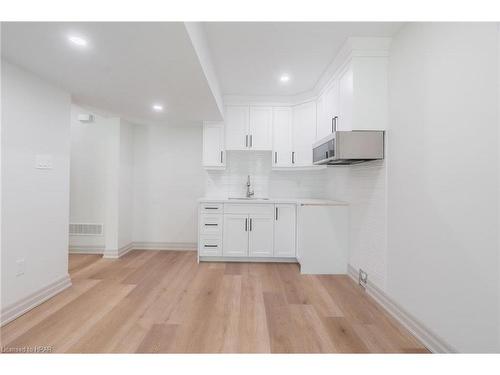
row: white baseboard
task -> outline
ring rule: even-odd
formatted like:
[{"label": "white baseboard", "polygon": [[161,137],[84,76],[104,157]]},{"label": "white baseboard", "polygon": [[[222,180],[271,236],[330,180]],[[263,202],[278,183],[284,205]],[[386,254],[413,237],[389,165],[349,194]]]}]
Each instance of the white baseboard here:
[{"label": "white baseboard", "polygon": [[199,259],[200,262],[206,261],[209,262],[244,262],[246,263],[251,262],[262,263],[260,262],[271,263],[298,263],[296,258],[285,258],[263,257],[229,257],[221,256],[223,257],[217,256],[200,256]]},{"label": "white baseboard", "polygon": [[[399,322],[429,349],[432,353],[457,353],[457,350],[448,344],[442,339],[432,332],[424,325],[393,300],[382,290],[368,280],[366,288],[366,292],[393,317]],[[358,273],[354,267],[349,264],[348,267],[348,275],[358,284]]]},{"label": "white baseboard", "polygon": [[105,250],[103,254],[103,258],[110,259],[117,259],[129,252],[135,249],[134,245],[132,242],[118,249]]},{"label": "white baseboard", "polygon": [[69,253],[72,254],[103,254],[104,252],[104,246],[94,245],[70,245],[69,248]]},{"label": "white baseboard", "polygon": [[0,324],[2,326],[8,323],[44,302],[72,285],[69,275],[68,274],[41,288],[35,292],[22,299],[17,302],[6,307],[1,311]]},{"label": "white baseboard", "polygon": [[139,250],[165,250],[188,251],[197,251],[197,243],[190,243],[168,242],[133,242],[134,249]]}]

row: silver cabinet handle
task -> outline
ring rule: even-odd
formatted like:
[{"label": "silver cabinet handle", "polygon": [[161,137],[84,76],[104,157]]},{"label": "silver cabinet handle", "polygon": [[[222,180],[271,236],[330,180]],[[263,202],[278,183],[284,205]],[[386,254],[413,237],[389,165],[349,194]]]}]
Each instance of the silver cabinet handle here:
[{"label": "silver cabinet handle", "polygon": [[250,228],[249,230],[252,231],[252,218],[249,219],[250,223],[249,229]]},{"label": "silver cabinet handle", "polygon": [[250,135],[250,146],[248,147],[253,147],[253,135]]},{"label": "silver cabinet handle", "polygon": [[216,248],[219,246],[215,245],[204,245],[205,248]]},{"label": "silver cabinet handle", "polygon": [[337,131],[337,128],[338,116],[334,116],[332,119],[332,133]]},{"label": "silver cabinet handle", "polygon": [[277,152],[275,152],[275,154],[274,161],[276,165],[277,163]]},{"label": "silver cabinet handle", "polygon": [[245,218],[245,231],[248,231],[248,220],[249,219]]},{"label": "silver cabinet handle", "polygon": [[294,156],[295,152],[292,152],[292,164],[296,163],[295,162],[295,160]]},{"label": "silver cabinet handle", "polygon": [[205,209],[210,210],[217,210],[220,208],[218,207],[205,207]]},{"label": "silver cabinet handle", "polygon": [[218,226],[218,224],[214,223],[205,223],[205,226]]},{"label": "silver cabinet handle", "polygon": [[277,222],[278,218],[278,207],[276,207],[275,210],[275,219]]},{"label": "silver cabinet handle", "polygon": [[245,138],[245,147],[248,147],[248,135],[246,135]]},{"label": "silver cabinet handle", "polygon": [[221,149],[220,154],[220,162],[222,165],[223,161],[223,152]]}]

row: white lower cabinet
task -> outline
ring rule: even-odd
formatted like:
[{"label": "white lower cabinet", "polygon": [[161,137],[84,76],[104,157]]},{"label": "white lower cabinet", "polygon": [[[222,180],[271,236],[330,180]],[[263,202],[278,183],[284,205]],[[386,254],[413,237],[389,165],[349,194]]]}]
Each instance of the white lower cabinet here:
[{"label": "white lower cabinet", "polygon": [[274,230],[274,257],[296,257],[296,206],[292,204],[276,204],[275,207]]},{"label": "white lower cabinet", "polygon": [[227,257],[269,257],[273,255],[273,230],[274,232],[273,219],[271,216],[263,216],[243,214],[224,214],[224,221],[223,239],[224,245],[223,255]]},{"label": "white lower cabinet", "polygon": [[248,215],[242,214],[224,214],[223,243],[224,243],[223,254],[224,256],[233,257],[242,257],[248,255]]},{"label": "white lower cabinet", "polygon": [[249,256],[254,257],[269,257],[273,256],[273,234],[274,228],[272,216],[263,217],[255,216],[249,216]]},{"label": "white lower cabinet", "polygon": [[[296,258],[296,204],[275,204],[271,202],[264,204],[240,204],[236,203],[216,204],[201,203],[200,211],[199,255],[203,261],[203,257],[238,258],[269,258],[270,262],[274,258]],[[221,211],[215,214],[205,213],[214,211]]]}]

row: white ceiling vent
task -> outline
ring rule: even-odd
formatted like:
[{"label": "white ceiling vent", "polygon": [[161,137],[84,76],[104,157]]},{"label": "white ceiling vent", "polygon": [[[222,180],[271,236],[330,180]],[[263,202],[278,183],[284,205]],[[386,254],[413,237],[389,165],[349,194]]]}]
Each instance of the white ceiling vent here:
[{"label": "white ceiling vent", "polygon": [[90,235],[99,236],[103,235],[103,224],[89,223],[70,223],[69,226],[69,234],[72,235]]}]

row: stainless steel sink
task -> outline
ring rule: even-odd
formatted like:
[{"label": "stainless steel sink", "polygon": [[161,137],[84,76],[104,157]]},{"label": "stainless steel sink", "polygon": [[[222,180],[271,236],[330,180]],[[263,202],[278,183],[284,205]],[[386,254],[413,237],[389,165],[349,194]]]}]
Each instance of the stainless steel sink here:
[{"label": "stainless steel sink", "polygon": [[250,197],[249,198],[245,197],[230,197],[227,199],[232,200],[269,200],[269,198]]}]

